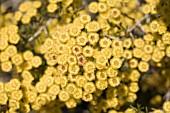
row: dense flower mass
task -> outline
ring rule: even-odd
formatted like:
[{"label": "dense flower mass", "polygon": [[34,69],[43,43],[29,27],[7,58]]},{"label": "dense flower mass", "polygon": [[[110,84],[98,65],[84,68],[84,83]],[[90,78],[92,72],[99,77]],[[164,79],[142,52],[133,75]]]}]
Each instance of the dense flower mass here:
[{"label": "dense flower mass", "polygon": [[[144,0],[145,2],[134,0],[58,0],[28,0],[17,3],[14,11],[2,4],[0,19],[0,77],[6,74],[12,77],[9,81],[0,82],[0,112],[5,113],[29,113],[32,109],[38,113],[62,113],[62,109],[66,106],[69,109],[79,107],[79,105],[88,103],[87,108],[90,113],[144,113],[141,108],[138,109],[133,106],[138,99],[138,92],[145,91],[150,87],[155,88],[160,86],[154,80],[161,81],[160,89],[147,100],[155,109],[150,109],[154,113],[170,113],[170,98],[168,90],[170,91],[170,64],[170,21],[168,17],[170,13],[164,14],[169,11],[170,2],[164,2],[160,0]],[[155,84],[153,87],[149,84]],[[163,107],[156,107],[158,105]],[[147,84],[144,82],[150,82]]]}]

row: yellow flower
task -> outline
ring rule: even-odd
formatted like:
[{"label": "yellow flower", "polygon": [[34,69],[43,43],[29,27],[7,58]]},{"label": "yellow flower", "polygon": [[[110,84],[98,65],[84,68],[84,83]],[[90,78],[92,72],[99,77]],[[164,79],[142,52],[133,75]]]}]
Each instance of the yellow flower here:
[{"label": "yellow flower", "polygon": [[84,14],[80,15],[80,21],[84,24],[85,24],[91,21],[91,17],[87,14]]},{"label": "yellow flower", "polygon": [[170,113],[170,101],[165,101],[167,102],[164,102],[163,106],[163,110],[168,113],[169,111]]},{"label": "yellow flower", "polygon": [[47,88],[47,86],[42,82],[37,82],[35,86],[37,92],[41,93],[46,92]]},{"label": "yellow flower", "polygon": [[107,7],[108,8],[106,3],[100,2],[98,4],[98,10],[99,12],[103,12],[107,11]]},{"label": "yellow flower", "polygon": [[119,69],[122,65],[122,60],[119,58],[115,57],[111,59],[110,62],[111,66],[115,69]]},{"label": "yellow flower", "polygon": [[68,109],[69,108],[75,108],[77,105],[77,101],[76,103],[75,99],[70,99],[65,102],[65,103]]},{"label": "yellow flower", "polygon": [[29,50],[28,50],[24,52],[23,55],[24,60],[28,61],[32,59],[33,57],[33,52]]},{"label": "yellow flower", "polygon": [[96,31],[100,30],[100,26],[98,22],[97,21],[93,21],[88,23],[85,25],[85,27],[87,30],[87,32],[98,32]]},{"label": "yellow flower", "polygon": [[33,5],[34,8],[40,8],[42,4],[42,2],[37,0],[38,1],[33,1],[32,5]]},{"label": "yellow flower", "polygon": [[147,62],[141,61],[140,61],[138,65],[138,67],[139,71],[143,72],[147,72],[149,69],[149,64]]},{"label": "yellow flower", "polygon": [[6,105],[8,100],[8,97],[6,93],[0,93],[0,98],[1,96],[0,101],[0,105]]},{"label": "yellow flower", "polygon": [[38,68],[41,64],[42,66],[42,61],[41,57],[37,56],[35,56],[31,59],[31,63],[33,67]]},{"label": "yellow flower", "polygon": [[85,92],[84,91],[82,98],[82,100],[86,101],[84,102],[89,102],[93,100],[93,95],[89,93]]},{"label": "yellow flower", "polygon": [[112,77],[108,79],[108,82],[110,86],[115,87],[119,85],[121,80],[120,77]]},{"label": "yellow flower", "polygon": [[98,3],[96,2],[91,2],[88,7],[89,11],[92,13],[97,13],[98,11]]},{"label": "yellow flower", "polygon": [[57,4],[51,3],[47,6],[47,11],[50,13],[52,13],[56,11],[58,7]]},{"label": "yellow flower", "polygon": [[23,62],[23,58],[21,54],[18,53],[16,54],[13,56],[12,56],[11,60],[13,64],[17,65],[17,66],[22,64]]},{"label": "yellow flower", "polygon": [[12,68],[12,64],[11,61],[6,61],[2,63],[1,62],[1,67],[2,71],[6,72],[10,72]]},{"label": "yellow flower", "polygon": [[23,71],[21,75],[23,79],[24,80],[28,82],[32,82],[34,79],[33,75],[28,71]]},{"label": "yellow flower", "polygon": [[96,84],[96,88],[100,90],[105,90],[108,86],[108,84],[107,80],[97,80],[95,84]]},{"label": "yellow flower", "polygon": [[67,91],[63,90],[60,91],[58,96],[60,101],[65,101],[69,100],[70,96]]},{"label": "yellow flower", "polygon": [[12,91],[10,97],[10,99],[13,99],[18,101],[22,99],[23,96],[23,92],[20,90],[16,91]]}]

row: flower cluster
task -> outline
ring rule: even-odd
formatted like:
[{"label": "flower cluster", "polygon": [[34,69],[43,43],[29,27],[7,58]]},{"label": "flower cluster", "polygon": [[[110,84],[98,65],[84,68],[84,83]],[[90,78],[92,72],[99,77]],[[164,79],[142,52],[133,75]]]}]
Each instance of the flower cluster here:
[{"label": "flower cluster", "polygon": [[[167,24],[164,17],[157,19],[158,12],[155,10],[160,0],[155,1],[151,0],[146,0],[146,3],[138,7],[136,0],[103,0],[93,1],[88,4],[86,8],[80,10],[76,7],[79,3],[72,0],[47,0],[46,4],[39,0],[35,1],[25,1],[19,5],[18,10],[13,13],[14,17],[15,23],[6,23],[0,30],[0,68],[2,72],[7,73],[17,74],[18,77],[13,78],[8,82],[0,82],[0,106],[8,106],[5,113],[14,113],[18,111],[26,113],[29,113],[32,109],[38,112],[62,113],[61,108],[65,106],[70,109],[76,107],[83,102],[89,102],[89,110],[93,113],[99,113],[103,112],[112,113],[137,113],[136,109],[130,108],[126,106],[135,102],[138,97],[137,93],[140,88],[139,82],[145,73],[151,73],[153,66],[158,67],[162,67],[169,63],[170,53],[170,37],[169,24]],[[38,9],[43,10],[45,6],[46,14],[55,16],[51,18],[51,22],[41,27],[37,34],[36,34],[26,41],[22,37],[20,25],[23,24],[28,24],[32,22],[31,18],[41,14]],[[165,101],[162,106],[162,110],[155,110],[154,113],[170,113],[170,101]],[[20,49],[23,40],[35,46],[29,49],[22,51]],[[42,43],[32,43],[36,37],[44,37]],[[168,5],[164,4],[162,14],[165,9],[166,11]],[[139,28],[139,32],[135,34],[137,26]],[[151,103],[154,103],[155,101],[151,99]],[[166,68],[163,73],[166,73]],[[153,16],[152,18],[148,16]]]}]

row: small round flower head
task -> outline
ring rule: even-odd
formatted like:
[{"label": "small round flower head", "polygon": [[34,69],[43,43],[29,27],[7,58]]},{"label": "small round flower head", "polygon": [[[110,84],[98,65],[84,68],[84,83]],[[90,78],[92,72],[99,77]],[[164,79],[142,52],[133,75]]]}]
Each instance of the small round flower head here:
[{"label": "small round flower head", "polygon": [[30,16],[30,18],[37,15],[37,9],[33,8],[30,8],[26,13],[26,15]]},{"label": "small round flower head", "polygon": [[138,60],[134,58],[130,60],[129,63],[130,68],[136,68],[138,65]]},{"label": "small round flower head", "polygon": [[[134,93],[129,92],[127,97],[126,100],[126,101],[131,103],[135,101],[137,99],[137,95]],[[136,112],[135,111],[135,113],[136,113]]]},{"label": "small round flower head", "polygon": [[47,87],[51,87],[49,86],[53,85],[54,81],[54,77],[49,75],[43,75],[41,79],[40,77],[40,82],[41,82],[47,86]]},{"label": "small round flower head", "polygon": [[57,4],[51,3],[47,6],[47,11],[50,13],[54,13],[57,9],[58,8]]},{"label": "small round flower head", "polygon": [[60,90],[60,89],[59,85],[53,84],[53,85],[49,87],[47,94],[51,95],[55,95],[55,96],[59,94]]},{"label": "small round flower head", "polygon": [[151,54],[153,51],[153,46],[151,45],[146,44],[143,49],[144,49],[144,52],[148,54]]},{"label": "small round flower head", "polygon": [[116,0],[107,0],[107,5],[111,7],[114,7],[118,1]]},{"label": "small round flower head", "polygon": [[91,81],[95,80],[95,74],[94,73],[90,73],[86,72],[85,71],[84,76],[88,81]]},{"label": "small round flower head", "polygon": [[25,12],[31,7],[32,3],[31,1],[27,1],[23,2],[21,5],[20,3],[19,10],[19,11],[24,12]]},{"label": "small round flower head", "polygon": [[96,2],[91,2],[88,7],[89,11],[92,13],[97,13],[98,11],[98,3]]},{"label": "small round flower head", "polygon": [[28,82],[32,82],[34,79],[33,75],[28,71],[23,71],[21,75],[23,79],[24,80]]},{"label": "small round flower head", "polygon": [[26,24],[30,23],[31,19],[30,15],[23,15],[22,20],[21,18],[21,22],[24,24]]},{"label": "small round flower head", "polygon": [[78,45],[74,45],[72,48],[72,53],[76,55],[78,55],[82,53],[82,47]]},{"label": "small round flower head", "polygon": [[142,6],[141,9],[144,14],[149,14],[151,11],[151,6],[148,4],[146,4]]},{"label": "small round flower head", "polygon": [[88,40],[90,44],[94,46],[98,41],[99,39],[99,34],[95,33],[89,33],[88,36]]},{"label": "small round flower head", "polygon": [[28,61],[32,59],[33,57],[34,56],[32,51],[28,50],[24,52],[23,55],[24,60]]},{"label": "small round flower head", "polygon": [[12,56],[11,60],[13,64],[17,65],[17,66],[22,64],[23,62],[23,58],[21,54],[18,53],[16,54],[13,56]]},{"label": "small round flower head", "polygon": [[105,37],[105,38],[100,39],[99,43],[100,47],[105,48],[106,48],[110,47],[111,43],[112,43],[110,39]]},{"label": "small round flower head", "polygon": [[82,88],[76,88],[76,89],[73,96],[75,99],[81,99],[82,98],[82,94],[83,94]]},{"label": "small round flower head", "polygon": [[159,26],[158,31],[159,34],[161,35],[165,33],[166,33],[167,29],[168,28],[164,25],[160,25],[162,26]]},{"label": "small round flower head", "polygon": [[154,40],[154,36],[151,34],[148,34],[144,35],[144,40],[147,41],[152,42]]},{"label": "small round flower head", "polygon": [[123,47],[128,48],[130,48],[132,44],[132,40],[130,38],[126,38],[123,42]]},{"label": "small round flower head", "polygon": [[29,103],[31,103],[35,102],[35,101],[37,97],[37,92],[33,91],[30,91],[26,93],[26,97]]},{"label": "small round flower head", "polygon": [[129,91],[134,92],[132,93],[136,93],[139,89],[138,83],[136,82],[131,82],[129,85]]},{"label": "small round flower head", "polygon": [[72,55],[69,55],[68,57],[68,61],[67,59],[68,64],[73,65],[77,63],[77,61],[76,56]]},{"label": "small round flower head", "polygon": [[77,80],[75,81],[77,86],[79,87],[83,87],[86,82],[87,84],[87,79],[83,76],[79,76],[75,79]]},{"label": "small round flower head", "polygon": [[97,21],[93,21],[88,23],[87,23],[85,27],[87,30],[87,32],[98,32],[96,31],[100,30],[100,26],[98,22]]},{"label": "small round flower head", "polygon": [[147,72],[149,69],[149,64],[147,62],[141,61],[140,61],[138,65],[138,67],[139,71],[143,72]]},{"label": "small round flower head", "polygon": [[48,49],[46,50],[50,50],[53,46],[54,44],[54,40],[50,38],[47,38],[44,43],[44,46]]},{"label": "small round flower head", "polygon": [[80,35],[81,31],[77,26],[73,24],[70,28],[69,31],[70,36],[71,36],[75,37]]},{"label": "small round flower head", "polygon": [[65,102],[67,108],[75,108],[77,105],[77,101],[76,103],[75,99],[70,99]]},{"label": "small round flower head", "polygon": [[41,57],[37,56],[35,56],[31,59],[31,63],[34,68],[38,68],[42,63],[42,61]]},{"label": "small round flower head", "polygon": [[6,61],[1,63],[1,67],[2,71],[6,72],[10,72],[12,68],[12,64],[11,61]]},{"label": "small round flower head", "polygon": [[80,15],[80,21],[84,24],[85,24],[91,21],[91,17],[87,14],[84,14]]},{"label": "small round flower head", "polygon": [[118,70],[117,70],[110,66],[106,71],[109,78],[110,77],[114,77],[118,75]]},{"label": "small round flower head", "polygon": [[115,57],[111,59],[110,62],[111,66],[115,69],[119,69],[122,65],[122,60],[119,58]]},{"label": "small round flower head", "polygon": [[[8,43],[8,38],[5,38],[8,36],[3,36],[3,38],[0,38],[0,50],[4,50],[9,44]],[[1,35],[1,37],[2,37],[2,36]]]},{"label": "small round flower head", "polygon": [[77,58],[78,64],[81,66],[83,66],[87,61],[86,57],[83,55],[78,55]]},{"label": "small round flower head", "polygon": [[100,80],[96,81],[95,85],[96,83],[96,88],[100,90],[104,90],[108,87],[108,83],[107,80]]},{"label": "small round flower head", "polygon": [[11,79],[9,83],[11,91],[19,90],[21,85],[21,82],[17,79],[12,79],[12,81]]},{"label": "small round flower head", "polygon": [[20,21],[23,14],[21,13],[23,12],[17,11],[14,13],[14,17],[16,21]]},{"label": "small round flower head", "polygon": [[69,65],[69,70],[68,68],[69,73],[75,75],[76,73],[77,75],[80,70],[80,67],[77,65]]},{"label": "small round flower head", "polygon": [[96,88],[94,83],[92,82],[86,82],[83,87],[84,91],[88,93],[92,93],[96,91]]},{"label": "small round flower head", "polygon": [[[123,45],[121,40],[117,39],[115,39],[114,41],[113,39],[111,46],[114,48],[121,48],[122,46]],[[130,43],[130,42],[129,41],[129,43]]]},{"label": "small round flower head", "polygon": [[89,93],[85,92],[84,91],[82,98],[82,100],[86,101],[84,102],[89,102],[93,100],[93,95]]},{"label": "small round flower head", "polygon": [[77,88],[75,84],[73,83],[68,83],[66,87],[66,91],[70,94],[74,95],[75,92]]},{"label": "small round flower head", "polygon": [[8,61],[10,57],[6,51],[2,51],[0,54],[0,61],[3,62]]},{"label": "small round flower head", "polygon": [[13,99],[18,101],[22,99],[23,96],[23,92],[20,90],[16,91],[12,91],[10,97],[10,99]]},{"label": "small round flower head", "polygon": [[110,16],[110,17],[117,18],[119,17],[121,13],[119,9],[115,8],[113,8],[109,10]]},{"label": "small round flower head", "polygon": [[85,71],[86,72],[94,72],[95,70],[95,63],[91,61],[89,61],[85,63],[83,67],[83,68]]},{"label": "small round flower head", "polygon": [[70,39],[70,37],[68,33],[60,33],[58,38],[60,42],[65,43]]},{"label": "small round flower head", "polygon": [[123,57],[126,59],[132,59],[132,51],[128,50],[125,50],[123,54]]},{"label": "small round flower head", "polygon": [[108,82],[110,86],[115,87],[119,85],[121,81],[122,80],[118,77],[112,77],[108,79]]},{"label": "small round flower head", "polygon": [[162,39],[163,43],[166,44],[170,44],[170,32],[165,32],[167,33],[163,34]]},{"label": "small round flower head", "polygon": [[73,24],[80,29],[83,29],[84,28],[84,24],[81,22],[79,17],[78,17],[73,20]]},{"label": "small round flower head", "polygon": [[106,3],[100,2],[98,4],[98,10],[99,12],[103,12],[107,11],[107,7],[108,8]]},{"label": "small round flower head", "polygon": [[163,106],[163,110],[168,113],[169,111],[170,113],[170,101],[165,101],[167,102],[164,102]]},{"label": "small round flower head", "polygon": [[78,36],[76,39],[78,45],[83,46],[85,46],[87,42],[88,41],[87,36]]},{"label": "small round flower head", "polygon": [[68,92],[64,90],[62,90],[60,91],[58,96],[60,101],[65,101],[69,100],[70,96]]},{"label": "small round flower head", "polygon": [[35,86],[37,92],[41,93],[46,92],[47,88],[47,87],[44,83],[40,82],[37,82]]},{"label": "small round flower head", "polygon": [[106,56],[100,54],[100,56],[99,54],[96,58],[96,65],[105,66],[106,66],[106,65],[108,62],[108,60]]},{"label": "small round flower head", "polygon": [[97,79],[100,80],[106,80],[107,79],[107,75],[106,71],[97,71],[96,76]]},{"label": "small round flower head", "polygon": [[66,73],[68,70],[68,65],[58,65],[57,68],[62,75]]},{"label": "small round flower head", "polygon": [[159,26],[160,26],[158,21],[155,20],[151,22],[149,26],[150,26],[151,33],[152,32],[154,33],[158,31]]},{"label": "small round flower head", "polygon": [[0,98],[1,96],[0,101],[0,105],[6,105],[7,104],[8,98],[7,94],[3,92],[4,93],[0,93]]},{"label": "small round flower head", "polygon": [[34,8],[40,8],[42,4],[42,2],[37,0],[38,1],[33,1],[32,5],[33,5]]},{"label": "small round flower head", "polygon": [[143,47],[145,43],[143,39],[139,38],[137,39],[135,39],[134,42],[135,47],[140,48],[142,48]]},{"label": "small round flower head", "polygon": [[131,71],[129,75],[129,79],[132,81],[138,81],[140,77],[140,72],[137,70],[135,69]]},{"label": "small round flower head", "polygon": [[5,50],[5,51],[8,55],[8,56],[12,57],[13,56],[17,53],[17,49],[16,46],[12,45],[9,45]]},{"label": "small round flower head", "polygon": [[138,48],[134,48],[132,52],[133,52],[133,56],[137,58],[141,58],[143,56],[144,52],[142,49]]}]

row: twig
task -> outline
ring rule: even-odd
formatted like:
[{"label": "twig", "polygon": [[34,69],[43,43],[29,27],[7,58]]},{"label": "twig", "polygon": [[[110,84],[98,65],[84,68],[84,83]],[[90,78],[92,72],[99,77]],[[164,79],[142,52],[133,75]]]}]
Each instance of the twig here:
[{"label": "twig", "polygon": [[141,22],[146,19],[147,19],[147,23],[148,22],[151,20],[147,18],[149,18],[149,15],[147,15],[143,16],[140,20],[136,20],[135,23],[135,25],[127,29],[127,32],[132,32],[136,27],[137,25],[145,34],[145,31],[142,26]]},{"label": "twig", "polygon": [[31,37],[30,37],[28,41],[30,42],[34,40],[38,35],[40,35],[43,30],[44,30],[45,33],[48,34],[47,29],[46,27],[52,22],[52,18],[51,18],[44,24],[46,25],[41,26],[37,32],[35,32],[35,34]]},{"label": "twig", "polygon": [[165,101],[169,101],[170,99],[170,88],[167,93],[166,93],[164,97]]}]

